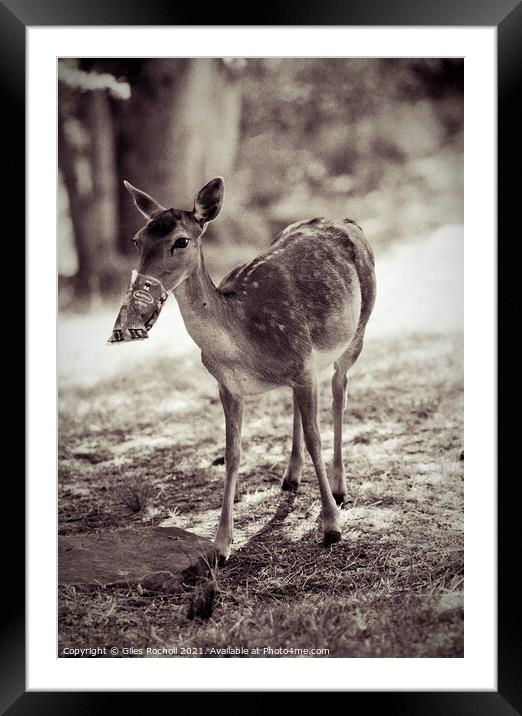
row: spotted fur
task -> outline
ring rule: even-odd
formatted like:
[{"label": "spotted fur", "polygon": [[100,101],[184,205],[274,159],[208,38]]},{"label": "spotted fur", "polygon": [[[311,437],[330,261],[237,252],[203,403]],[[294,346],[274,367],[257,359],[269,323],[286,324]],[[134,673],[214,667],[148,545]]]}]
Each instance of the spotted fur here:
[{"label": "spotted fur", "polygon": [[[235,333],[238,342],[255,346],[250,359],[256,367],[256,373],[269,384],[291,384],[298,379],[313,351],[330,351],[349,342],[359,332],[363,331],[374,301],[373,254],[359,227],[355,223],[331,222],[324,218],[295,223],[283,230],[266,251],[249,263],[235,268],[219,283],[218,292],[235,300],[240,326],[246,334],[242,339],[241,332]],[[354,305],[361,306],[354,317]]]}]

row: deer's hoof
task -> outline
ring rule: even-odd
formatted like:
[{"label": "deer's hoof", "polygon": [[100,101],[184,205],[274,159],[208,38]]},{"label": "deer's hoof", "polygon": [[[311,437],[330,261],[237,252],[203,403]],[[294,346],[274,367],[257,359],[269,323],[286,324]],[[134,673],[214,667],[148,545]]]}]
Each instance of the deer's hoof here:
[{"label": "deer's hoof", "polygon": [[218,568],[224,567],[230,555],[230,544],[215,544],[214,546],[213,557],[214,565]]},{"label": "deer's hoof", "polygon": [[333,496],[336,503],[339,507],[341,507],[345,504],[346,500],[346,494],[334,493],[333,492]]},{"label": "deer's hoof", "polygon": [[286,479],[283,479],[281,486],[281,487],[283,491],[292,492],[296,492],[298,489],[299,485],[300,484],[296,482],[292,482]]},{"label": "deer's hoof", "polygon": [[212,562],[213,568],[221,568],[225,566],[229,556],[222,552],[215,549],[213,555]]},{"label": "deer's hoof", "polygon": [[330,547],[331,545],[340,541],[342,535],[340,531],[327,531],[324,535],[323,543],[325,547]]}]

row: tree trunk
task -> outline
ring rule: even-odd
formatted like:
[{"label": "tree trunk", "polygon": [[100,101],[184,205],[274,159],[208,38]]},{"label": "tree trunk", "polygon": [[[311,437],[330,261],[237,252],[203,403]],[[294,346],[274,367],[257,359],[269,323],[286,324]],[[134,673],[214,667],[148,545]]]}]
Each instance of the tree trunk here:
[{"label": "tree trunk", "polygon": [[95,91],[89,94],[85,118],[89,133],[88,157],[92,176],[92,189],[89,196],[89,209],[86,218],[88,224],[95,264],[94,269],[94,279],[100,292],[110,289],[114,277],[117,272],[116,255],[118,213],[117,208],[117,188],[114,126],[109,97],[105,91]]},{"label": "tree trunk", "polygon": [[229,75],[219,59],[154,59],[142,61],[141,71],[132,84],[131,100],[117,104],[119,131],[119,205],[120,249],[126,253],[131,249],[131,238],[143,223],[122,183],[124,178],[150,194],[165,206],[180,209],[192,209],[195,193],[215,175],[226,175],[231,168],[235,157],[239,130],[240,108],[240,84]]},{"label": "tree trunk", "polygon": [[63,113],[59,111],[58,133],[59,147],[59,163],[68,193],[70,212],[78,261],[78,270],[75,280],[77,295],[90,302],[109,287],[117,270],[115,257],[117,222],[116,164],[113,119],[107,94],[101,89],[82,96],[80,102],[84,125],[87,131],[88,141],[81,149],[73,145],[67,135]]},{"label": "tree trunk", "polygon": [[91,294],[93,253],[90,249],[88,238],[89,234],[85,220],[84,203],[79,189],[75,166],[76,158],[76,151],[67,137],[64,125],[65,120],[59,104],[58,119],[58,160],[69,198],[69,209],[73,231],[78,263],[78,269],[75,279],[75,292],[80,299],[89,299]]}]

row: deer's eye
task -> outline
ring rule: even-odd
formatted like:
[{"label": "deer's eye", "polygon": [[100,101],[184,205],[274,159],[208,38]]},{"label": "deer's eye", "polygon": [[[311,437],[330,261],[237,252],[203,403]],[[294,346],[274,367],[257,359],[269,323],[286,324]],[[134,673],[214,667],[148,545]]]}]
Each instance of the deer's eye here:
[{"label": "deer's eye", "polygon": [[170,252],[172,256],[174,250],[178,248],[186,248],[189,242],[188,238],[184,237],[181,237],[177,239],[176,240],[171,248]]},{"label": "deer's eye", "polygon": [[134,245],[137,251],[139,252],[139,248],[137,240],[133,238],[132,241],[132,242]]}]

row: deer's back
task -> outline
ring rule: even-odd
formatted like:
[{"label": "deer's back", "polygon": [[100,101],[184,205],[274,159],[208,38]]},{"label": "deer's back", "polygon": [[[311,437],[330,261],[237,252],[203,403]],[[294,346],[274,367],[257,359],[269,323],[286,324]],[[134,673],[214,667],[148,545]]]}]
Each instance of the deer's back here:
[{"label": "deer's back", "polygon": [[262,379],[274,384],[290,383],[299,376],[313,357],[334,355],[348,345],[358,331],[363,331],[374,301],[375,288],[372,252],[360,228],[351,221],[331,222],[322,218],[290,225],[278,235],[269,249],[248,264],[236,268],[220,283],[219,290],[240,306],[240,324],[234,334],[239,347]]}]

